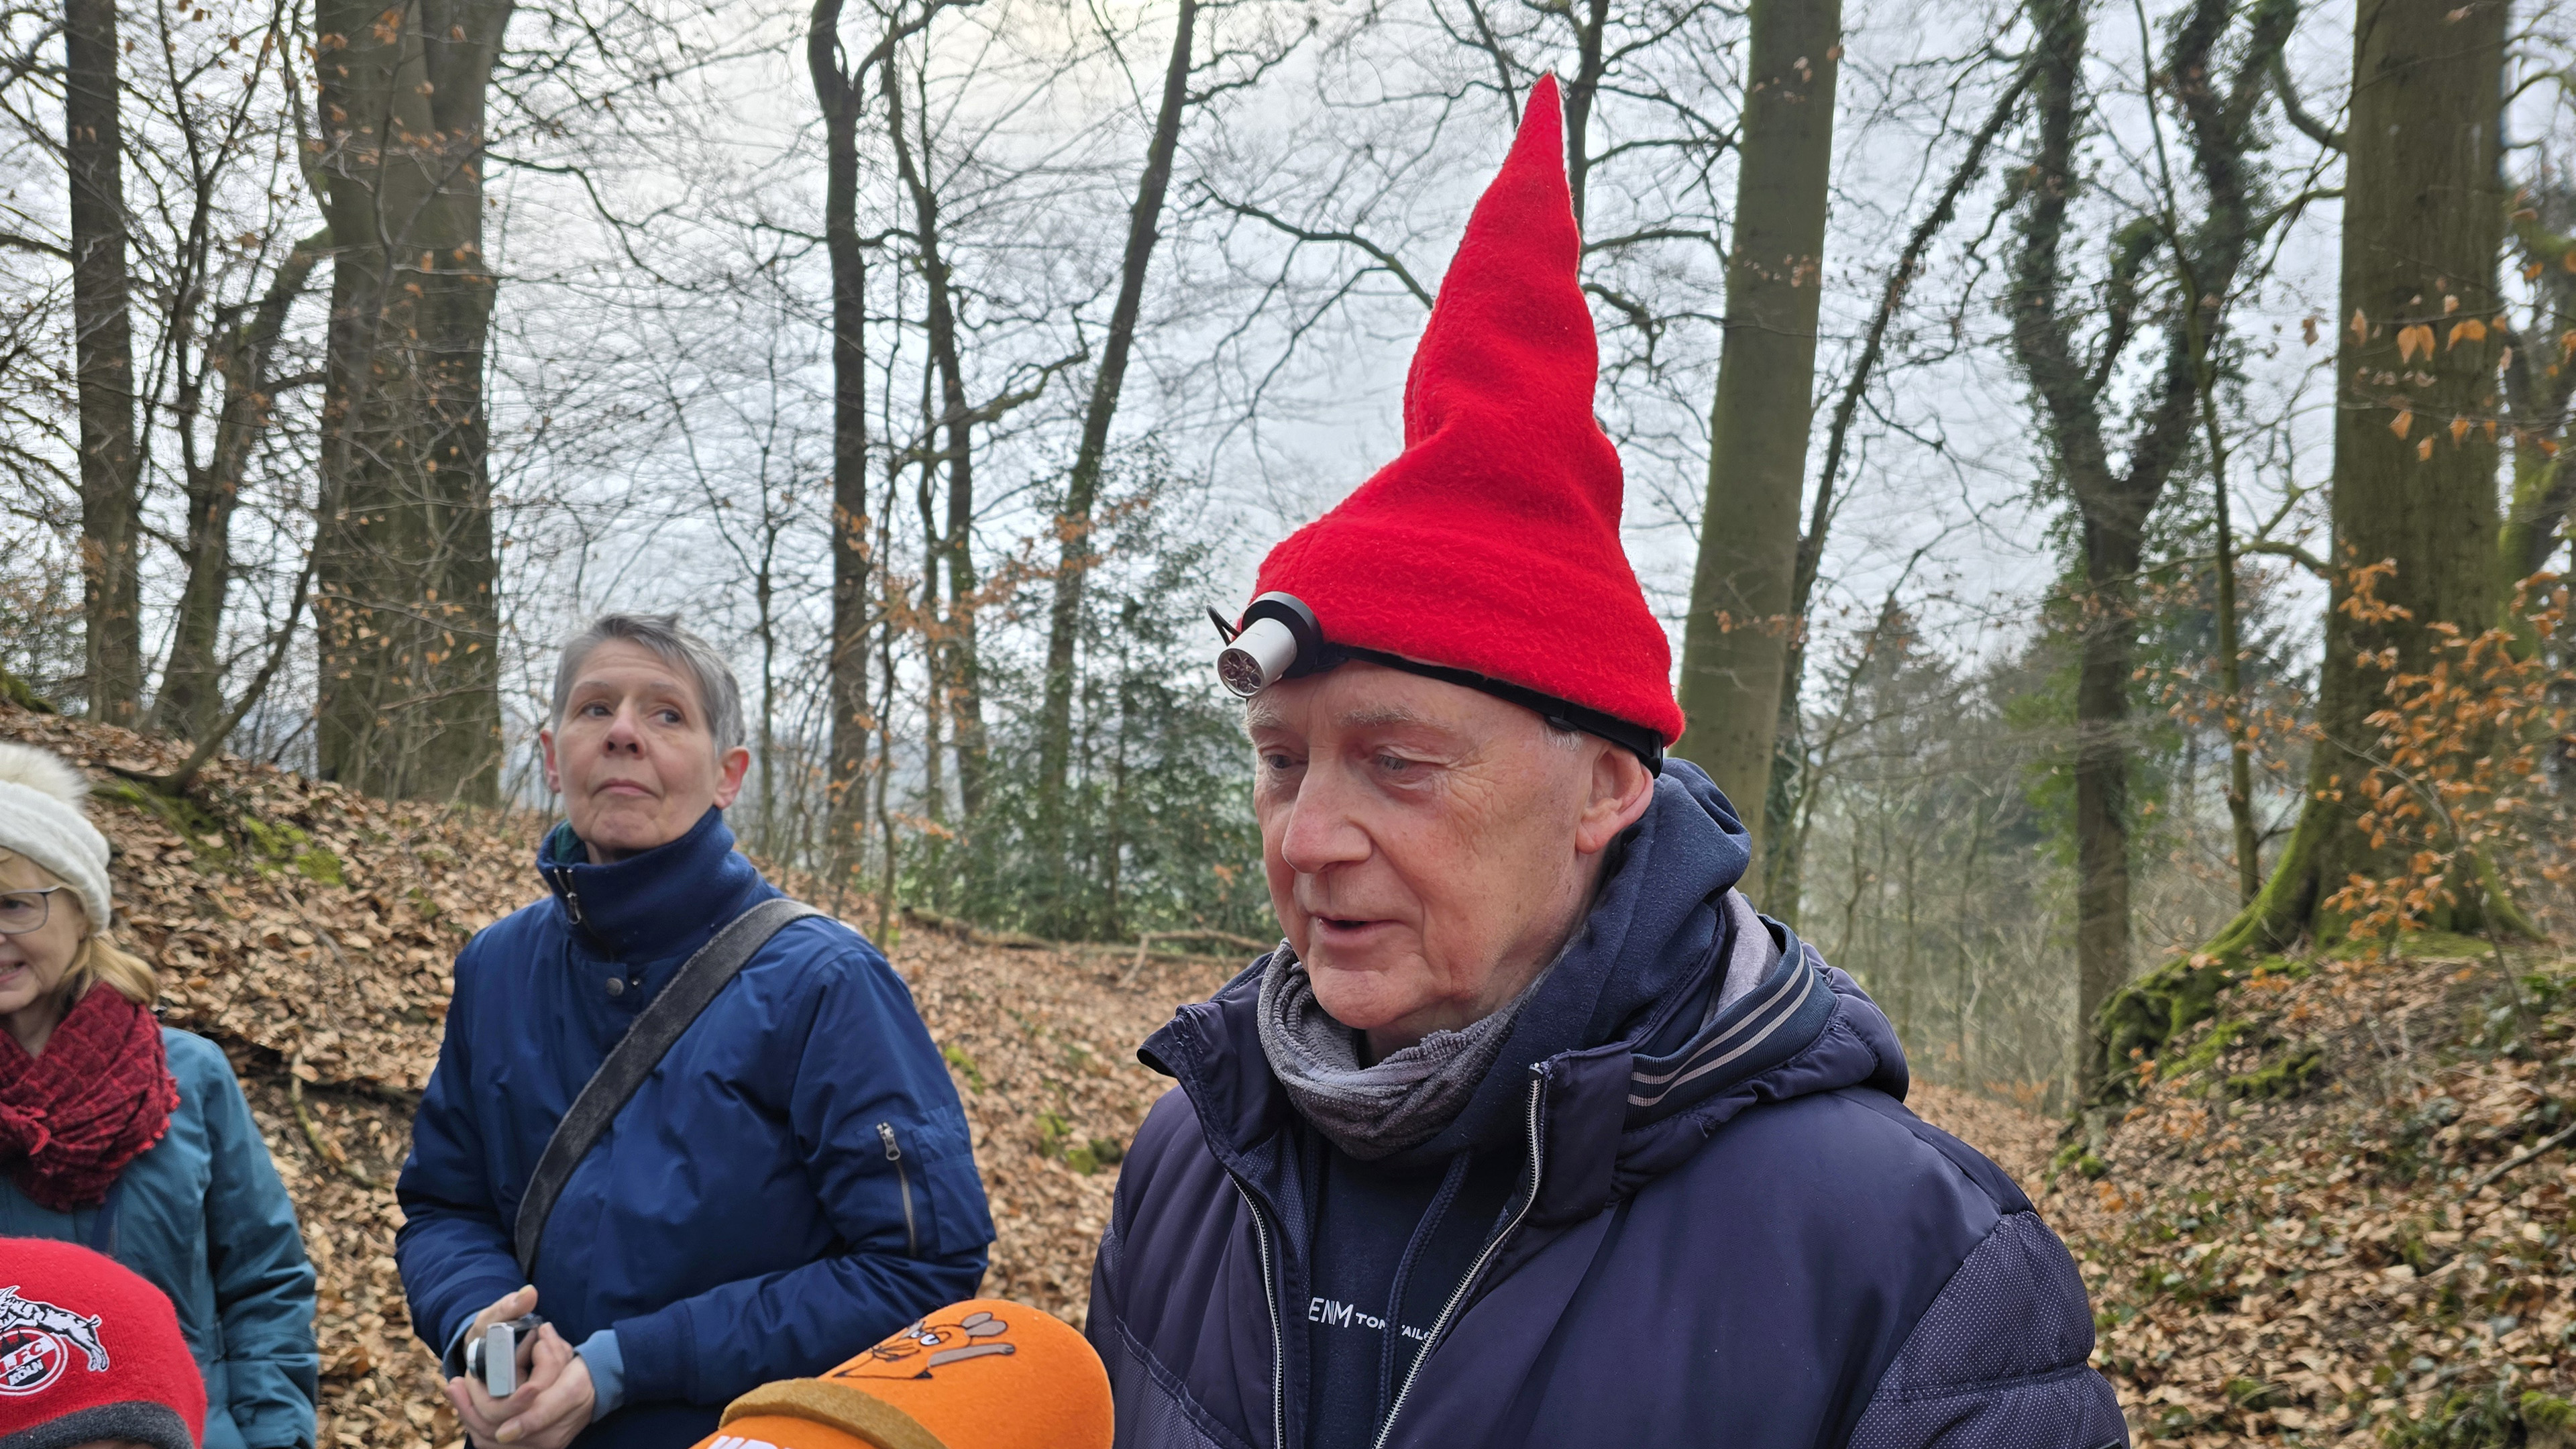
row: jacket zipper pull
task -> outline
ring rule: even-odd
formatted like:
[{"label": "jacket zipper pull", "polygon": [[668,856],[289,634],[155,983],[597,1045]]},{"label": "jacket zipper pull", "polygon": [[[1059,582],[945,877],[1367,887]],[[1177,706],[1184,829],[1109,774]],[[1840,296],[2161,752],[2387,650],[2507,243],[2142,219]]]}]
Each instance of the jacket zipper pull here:
[{"label": "jacket zipper pull", "polygon": [[907,1235],[907,1257],[919,1257],[918,1236],[914,1205],[903,1157],[895,1131],[890,1122],[879,1122],[875,1127],[883,1145],[885,1158],[892,1164],[897,1176]]},{"label": "jacket zipper pull", "polygon": [[569,868],[559,868],[559,879],[569,917],[575,925],[586,925]]}]

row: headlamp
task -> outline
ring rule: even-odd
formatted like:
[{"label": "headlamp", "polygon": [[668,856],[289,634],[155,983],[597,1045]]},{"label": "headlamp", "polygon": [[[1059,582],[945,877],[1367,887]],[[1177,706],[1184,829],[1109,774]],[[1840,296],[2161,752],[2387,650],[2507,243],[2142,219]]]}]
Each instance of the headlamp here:
[{"label": "headlamp", "polygon": [[1223,641],[1216,662],[1221,681],[1235,695],[1249,699],[1280,680],[1322,672],[1355,659],[1477,690],[1537,712],[1552,728],[1590,733],[1638,754],[1650,772],[1659,774],[1664,755],[1662,737],[1657,732],[1531,689],[1466,670],[1425,663],[1387,652],[1328,642],[1316,613],[1300,599],[1286,592],[1272,591],[1256,597],[1235,624],[1210,607],[1208,614]]},{"label": "headlamp", "polygon": [[1248,699],[1281,678],[1305,674],[1328,666],[1323,662],[1324,642],[1320,625],[1313,611],[1293,595],[1275,591],[1258,596],[1244,612],[1240,628],[1231,627],[1211,609],[1210,614],[1226,641],[1216,661],[1220,680],[1236,695]]}]

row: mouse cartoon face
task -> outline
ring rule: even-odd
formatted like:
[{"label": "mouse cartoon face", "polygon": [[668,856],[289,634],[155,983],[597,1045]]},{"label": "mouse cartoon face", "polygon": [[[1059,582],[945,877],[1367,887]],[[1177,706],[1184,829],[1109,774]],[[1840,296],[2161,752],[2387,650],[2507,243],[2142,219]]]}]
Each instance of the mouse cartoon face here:
[{"label": "mouse cartoon face", "polygon": [[1009,1323],[984,1310],[953,1318],[933,1316],[919,1321],[884,1340],[859,1358],[833,1371],[828,1377],[839,1379],[929,1379],[938,1368],[963,1360],[1015,1354],[1016,1348],[1008,1341]]}]

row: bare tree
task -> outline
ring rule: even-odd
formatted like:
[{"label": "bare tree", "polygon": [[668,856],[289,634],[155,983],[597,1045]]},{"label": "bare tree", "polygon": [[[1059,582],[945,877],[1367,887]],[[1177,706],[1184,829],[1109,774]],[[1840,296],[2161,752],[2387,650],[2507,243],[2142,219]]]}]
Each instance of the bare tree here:
[{"label": "bare tree", "polygon": [[[2330,939],[2343,929],[2323,901],[2352,875],[2389,875],[2385,854],[2358,825],[2362,802],[2341,787],[2367,777],[2377,732],[2364,718],[2382,706],[2388,671],[2362,662],[2385,656],[2405,673],[2425,670],[2444,629],[2477,632],[2495,623],[2509,593],[2506,574],[2529,557],[2503,555],[2496,498],[2498,370],[2510,331],[2496,281],[2508,210],[2500,169],[2501,77],[2509,15],[2501,0],[2445,9],[2363,0],[2355,14],[2354,84],[2347,130],[2332,518],[2336,545],[2307,804],[2261,894],[2210,945],[2219,954],[2284,945],[2310,934]],[[2434,912],[2436,925],[2476,929],[2490,905],[2472,888]],[[2394,563],[2375,591],[2395,612],[2350,609],[2357,567]],[[2550,489],[2517,477],[2517,509],[2536,519]]]},{"label": "bare tree", "polygon": [[[936,462],[944,466],[946,489],[944,513],[924,507],[924,527],[931,532],[935,568],[926,569],[926,581],[945,576],[946,593],[937,690],[954,737],[961,804],[970,819],[982,811],[986,740],[978,646],[978,579],[971,541],[975,519],[974,434],[979,412],[970,402],[954,275],[944,251],[939,199],[905,118],[903,73],[890,64],[882,69],[887,131],[895,153],[900,181],[911,206],[913,257],[925,290],[924,333],[937,376]],[[925,499],[931,469],[924,460]]]},{"label": "bare tree", "polygon": [[155,727],[180,737],[201,742],[213,735],[223,714],[224,659],[219,648],[235,562],[231,527],[278,392],[286,381],[276,375],[275,364],[288,313],[331,245],[327,228],[295,244],[246,318],[229,308],[218,318],[205,369],[222,382],[211,453],[200,461],[187,420],[197,408],[197,397],[182,396],[180,433],[184,456],[186,523],[182,553],[185,576],[152,714]]},{"label": "bare tree", "polygon": [[1075,657],[1085,575],[1092,563],[1092,519],[1109,438],[1134,341],[1185,108],[1190,104],[1191,50],[1200,7],[1198,0],[1179,0],[1156,118],[1139,180],[1120,268],[1119,283],[1056,528],[1060,541],[1049,620],[1039,733],[1038,846],[1051,857],[1051,893],[1061,898],[1069,842],[1064,838],[1066,778],[1072,751]]},{"label": "bare tree", "polygon": [[1840,0],[1756,0],[1751,7],[1751,55],[1737,180],[1734,236],[1728,258],[1724,344],[1711,414],[1706,493],[1677,696],[1689,724],[1674,750],[1702,766],[1739,809],[1759,860],[1791,632],[1819,313],[1837,74],[1842,53]]},{"label": "bare tree", "polygon": [[409,0],[391,9],[354,0],[316,0],[315,21],[325,207],[335,241],[315,602],[322,626],[318,745],[323,774],[374,794],[495,799],[500,749],[495,575],[483,373],[495,282],[482,248],[487,95],[513,0]]},{"label": "bare tree", "polygon": [[[2137,586],[2150,514],[2189,452],[2198,396],[2199,339],[2233,291],[2257,227],[2258,181],[2248,162],[2274,62],[2297,14],[2293,0],[2264,0],[2247,14],[2241,38],[2228,0],[2197,0],[2177,19],[2155,84],[2181,113],[2206,217],[2184,230],[2153,213],[2133,218],[2115,234],[2104,287],[2104,328],[2089,349],[2078,338],[2097,308],[2066,285],[2070,208],[2080,192],[2075,149],[2088,112],[2081,76],[2090,41],[2083,0],[2044,0],[2029,12],[2035,29],[2032,90],[2039,123],[2036,153],[2021,185],[2022,218],[2009,300],[2013,347],[2040,411],[2047,461],[2078,511],[2084,579],[2075,710],[2075,795],[2078,1012],[2089,1022],[2130,973],[2130,744],[2125,734],[2137,627]],[[2149,335],[2161,348],[2158,364],[2126,420],[2125,457],[2115,457],[2112,376],[2134,339],[2154,257],[2169,251],[2189,285]],[[2219,75],[2222,47],[2234,39],[2233,73]],[[2087,1087],[2101,1066],[2087,1059]]]},{"label": "bare tree", "polygon": [[1843,494],[1840,487],[1862,401],[1880,378],[1891,334],[1937,237],[1954,219],[1961,199],[1982,175],[1986,157],[1997,137],[2019,112],[2027,90],[2027,73],[2017,70],[1946,179],[1933,205],[1911,230],[1887,276],[1854,359],[1845,370],[1829,425],[1809,518],[1798,538],[1787,613],[1787,636],[1778,694],[1779,708],[1770,778],[1762,806],[1764,850],[1757,860],[1765,909],[1793,924],[1800,907],[1809,782],[1805,779],[1802,700],[1815,597],[1825,549]]},{"label": "bare tree", "polygon": [[845,64],[840,32],[844,0],[816,0],[806,36],[808,70],[825,122],[824,231],[831,289],[832,363],[832,635],[829,671],[832,729],[828,819],[831,876],[837,889],[857,867],[868,812],[864,788],[871,732],[879,726],[869,706],[869,631],[874,620],[869,579],[871,564],[866,376],[867,247],[858,229],[859,131],[867,71],[886,62],[896,46],[930,22],[941,6],[932,3],[907,20],[892,25],[856,65]]},{"label": "bare tree", "polygon": [[139,558],[141,539],[140,456],[137,444],[129,289],[117,12],[114,0],[64,0],[64,157],[69,180],[69,233],[79,426],[82,566],[89,712],[93,718],[123,724],[135,723],[144,683]]}]

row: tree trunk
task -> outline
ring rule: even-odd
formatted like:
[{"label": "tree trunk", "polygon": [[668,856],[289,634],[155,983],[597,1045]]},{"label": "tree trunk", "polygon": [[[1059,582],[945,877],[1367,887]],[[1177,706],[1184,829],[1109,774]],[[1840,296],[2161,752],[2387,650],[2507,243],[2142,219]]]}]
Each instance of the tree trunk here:
[{"label": "tree trunk", "polygon": [[945,709],[953,732],[962,817],[970,827],[982,810],[986,749],[975,616],[981,601],[970,547],[974,514],[973,433],[976,415],[968,399],[950,269],[944,253],[937,194],[927,178],[926,156],[917,163],[905,125],[898,69],[890,64],[883,70],[889,129],[901,178],[914,205],[916,257],[926,291],[925,336],[938,375],[938,429],[946,434],[942,454],[948,481],[944,527],[936,543],[947,577],[945,697],[933,705]]},{"label": "tree trunk", "polygon": [[140,500],[122,170],[117,18],[114,0],[65,0],[65,123],[82,519],[82,560],[88,711],[92,719],[127,725],[135,724],[143,686],[139,584]]},{"label": "tree trunk", "polygon": [[874,722],[869,705],[868,634],[871,611],[866,406],[865,261],[857,230],[859,79],[842,71],[837,36],[843,0],[815,0],[807,41],[807,64],[825,124],[826,158],[825,233],[832,288],[833,447],[832,452],[832,645],[829,666],[832,730],[827,819],[830,843],[825,853],[836,892],[860,867],[868,803],[864,787]]},{"label": "tree trunk", "polygon": [[[2271,70],[2297,11],[2283,0],[2267,0],[2246,12],[2247,30],[2232,74],[2223,83],[2213,70],[2238,13],[2229,0],[2198,0],[2176,21],[2158,87],[2181,112],[2206,215],[2186,225],[2186,201],[2169,192],[2158,216],[2140,216],[2114,234],[2103,304],[2070,292],[2063,272],[2070,201],[2082,185],[2077,168],[2088,30],[2084,0],[2041,0],[2032,7],[2031,91],[2039,122],[2036,154],[2020,185],[2025,206],[2010,296],[2014,351],[2033,388],[2054,467],[2080,515],[2084,585],[2076,600],[2079,660],[2074,713],[2078,1020],[2089,1026],[2129,976],[2129,695],[2137,633],[2137,580],[2149,517],[2190,445],[2205,343],[2233,292],[2253,230],[2254,198],[2244,165]],[[2134,406],[2122,464],[2114,468],[2105,425],[2109,381],[2131,337],[2149,260],[2169,252],[2181,282],[2155,334],[2162,356]],[[2081,1053],[2082,1088],[2090,1092],[2104,1068],[2099,1052]],[[2103,339],[2088,354],[2078,335]]]},{"label": "tree trunk", "polygon": [[1086,571],[1091,567],[1090,521],[1108,441],[1131,349],[1188,93],[1191,54],[1198,0],[1180,0],[1159,109],[1131,216],[1120,281],[1057,528],[1060,548],[1051,607],[1041,718],[1038,795],[1039,839],[1048,856],[1054,911],[1063,908],[1070,843],[1066,836],[1065,790],[1071,752],[1075,657]]},{"label": "tree trunk", "polygon": [[2229,808],[2240,903],[2251,903],[2260,890],[2259,837],[2253,820],[2249,713],[2243,692],[2241,630],[2230,497],[2226,471],[2227,454],[2216,396],[2216,365],[2205,344],[2198,370],[2198,385],[2214,505],[2216,635],[2223,732],[2230,746],[2225,799]]},{"label": "tree trunk", "polygon": [[2074,825],[2077,837],[2076,933],[2079,1021],[2091,1021],[2130,975],[2129,774],[2128,705],[2137,627],[2136,576],[2141,559],[2146,508],[2113,512],[2099,522],[2088,516],[2081,529],[2087,594],[2078,604],[2082,611],[2075,704]]},{"label": "tree trunk", "polygon": [[1757,861],[1779,717],[1783,674],[1793,625],[1790,609],[1810,419],[1840,33],[1840,0],[1755,0],[1751,8],[1751,57],[1727,288],[1727,321],[1712,416],[1708,485],[1684,644],[1679,699],[1689,724],[1675,751],[1706,769],[1754,833]]},{"label": "tree trunk", "polygon": [[323,775],[377,796],[495,800],[501,749],[493,549],[483,372],[494,284],[481,249],[486,95],[512,0],[407,0],[392,10],[354,0],[315,0],[326,213],[337,242],[329,323],[316,595],[321,671],[316,738]]},{"label": "tree trunk", "polygon": [[[2339,565],[2328,610],[2308,802],[2261,894],[2211,945],[2218,952],[2284,947],[2303,936],[2332,941],[2347,925],[2320,907],[2351,875],[2386,876],[2392,866],[2355,827],[2360,798],[2347,788],[2371,769],[2363,755],[2378,733],[2363,718],[2383,705],[2389,670],[2359,664],[2361,654],[2393,649],[2397,671],[2426,669],[2437,623],[2476,633],[2495,622],[2503,601],[2502,575],[2523,560],[2500,560],[2496,444],[2482,425],[2449,436],[2452,420],[2493,417],[2501,328],[2481,342],[2451,335],[2462,319],[2498,322],[2502,304],[2494,281],[2508,209],[2500,176],[2500,74],[2509,19],[2502,3],[2452,9],[2397,0],[2363,0],[2357,11],[2344,207],[2332,521]],[[2376,623],[2353,619],[2343,608],[2351,593],[2350,567],[2395,562],[2375,592],[2408,615]],[[2400,360],[2400,329],[2428,324],[2443,344],[2431,359]],[[2439,925],[2474,926],[2474,901]]]},{"label": "tree trunk", "polygon": [[220,634],[232,568],[229,527],[260,436],[270,421],[273,358],[289,309],[302,294],[331,241],[328,228],[297,243],[248,319],[213,340],[213,367],[224,379],[212,457],[203,469],[192,469],[187,486],[186,576],[153,713],[155,727],[176,737],[202,743],[224,718]]}]

